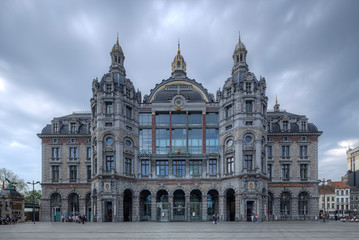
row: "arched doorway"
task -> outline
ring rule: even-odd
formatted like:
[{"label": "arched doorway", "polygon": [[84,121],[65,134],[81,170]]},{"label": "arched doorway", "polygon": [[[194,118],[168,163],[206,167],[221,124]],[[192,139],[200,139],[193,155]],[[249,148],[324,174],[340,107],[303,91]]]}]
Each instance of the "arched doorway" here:
[{"label": "arched doorway", "polygon": [[156,197],[157,211],[157,221],[169,221],[170,217],[170,213],[169,208],[170,210],[170,204],[168,200],[168,192],[165,190],[159,190],[157,193]]},{"label": "arched doorway", "polygon": [[92,217],[91,202],[91,193],[88,193],[86,196],[86,213],[87,221],[92,221]]},{"label": "arched doorway", "polygon": [[124,221],[132,221],[132,191],[130,189],[126,189],[124,192],[123,210],[124,217]]},{"label": "arched doorway", "polygon": [[201,206],[202,194],[200,190],[196,189],[196,190],[191,191],[190,195],[190,199],[188,217],[189,221],[201,221]]},{"label": "arched doorway", "polygon": [[61,197],[59,193],[53,193],[50,198],[50,205],[51,221],[52,221],[56,222],[61,221]]},{"label": "arched doorway", "polygon": [[280,211],[282,219],[286,219],[290,218],[291,214],[291,194],[288,192],[284,192],[281,194],[280,207]]},{"label": "arched doorway", "polygon": [[146,190],[142,190],[140,194],[140,217],[141,221],[149,221],[151,218],[151,195],[150,191]]},{"label": "arched doorway", "polygon": [[302,192],[299,194],[298,203],[298,211],[299,215],[305,218],[306,215],[308,215],[308,211],[309,207],[308,208],[309,197],[307,192]]},{"label": "arched doorway", "polygon": [[269,192],[268,195],[268,210],[267,214],[268,216],[268,220],[274,220],[273,218],[273,214],[274,198],[273,193]]},{"label": "arched doorway", "polygon": [[213,190],[209,190],[207,194],[207,216],[208,220],[212,220],[213,214],[219,214],[219,206],[218,195],[219,195],[217,190],[211,189]]},{"label": "arched doorway", "polygon": [[227,221],[235,221],[235,191],[232,189],[228,189],[226,193],[226,211]]},{"label": "arched doorway", "polygon": [[173,203],[173,220],[176,221],[184,221],[185,219],[185,211],[185,193],[182,191],[184,190],[177,190],[174,192]]},{"label": "arched doorway", "polygon": [[79,214],[79,197],[77,193],[71,193],[68,197],[68,216],[72,216],[78,214]]}]

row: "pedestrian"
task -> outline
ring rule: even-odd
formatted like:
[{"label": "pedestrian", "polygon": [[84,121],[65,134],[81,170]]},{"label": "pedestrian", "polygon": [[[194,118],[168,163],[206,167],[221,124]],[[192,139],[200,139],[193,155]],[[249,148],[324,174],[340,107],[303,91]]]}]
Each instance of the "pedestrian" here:
[{"label": "pedestrian", "polygon": [[217,224],[217,221],[216,214],[213,214],[213,224]]},{"label": "pedestrian", "polygon": [[251,221],[254,222],[254,215],[251,215]]},{"label": "pedestrian", "polygon": [[219,220],[220,220],[219,214],[217,214],[217,224],[219,224]]}]

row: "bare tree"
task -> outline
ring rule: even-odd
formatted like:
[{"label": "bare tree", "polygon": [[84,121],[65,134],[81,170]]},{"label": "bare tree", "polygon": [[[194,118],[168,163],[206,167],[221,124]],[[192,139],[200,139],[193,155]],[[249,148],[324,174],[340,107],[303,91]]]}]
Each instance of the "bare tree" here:
[{"label": "bare tree", "polygon": [[1,168],[0,171],[0,177],[1,191],[3,185],[6,187],[8,183],[7,180],[13,182],[16,187],[16,190],[22,194],[25,194],[26,191],[28,191],[28,187],[24,180],[19,178],[19,177],[10,170],[5,168]]}]

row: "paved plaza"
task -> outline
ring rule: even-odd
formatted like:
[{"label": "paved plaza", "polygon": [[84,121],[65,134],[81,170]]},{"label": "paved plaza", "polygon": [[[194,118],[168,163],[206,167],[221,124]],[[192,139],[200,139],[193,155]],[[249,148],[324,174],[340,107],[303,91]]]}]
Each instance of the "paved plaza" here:
[{"label": "paved plaza", "polygon": [[210,222],[172,222],[168,223],[150,222],[110,223],[87,223],[83,225],[74,223],[54,223],[42,222],[34,224],[30,223],[21,223],[14,225],[0,226],[0,239],[22,240],[33,239],[74,239],[78,240],[83,239],[95,239],[99,240],[104,239],[154,239],[158,240],[163,239],[182,239],[186,240],[199,239],[214,239],[218,240],[227,239],[241,239],[245,240],[258,239],[304,239],[308,240],[313,239],[359,239],[359,223],[348,223],[334,222],[325,223],[324,222],[273,222],[255,223],[225,222],[215,225]]}]

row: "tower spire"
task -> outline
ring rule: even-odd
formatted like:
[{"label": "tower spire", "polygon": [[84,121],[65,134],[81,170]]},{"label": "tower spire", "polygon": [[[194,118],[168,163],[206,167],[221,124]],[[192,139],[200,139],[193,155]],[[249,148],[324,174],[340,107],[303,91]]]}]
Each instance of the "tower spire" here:
[{"label": "tower spire", "polygon": [[238,41],[239,44],[241,41],[240,35],[240,31],[238,31],[239,35],[237,36],[239,36]]},{"label": "tower spire", "polygon": [[117,42],[115,43],[119,44],[119,33],[117,33]]},{"label": "tower spire", "polygon": [[180,38],[178,38],[178,48],[177,52],[180,53]]}]

